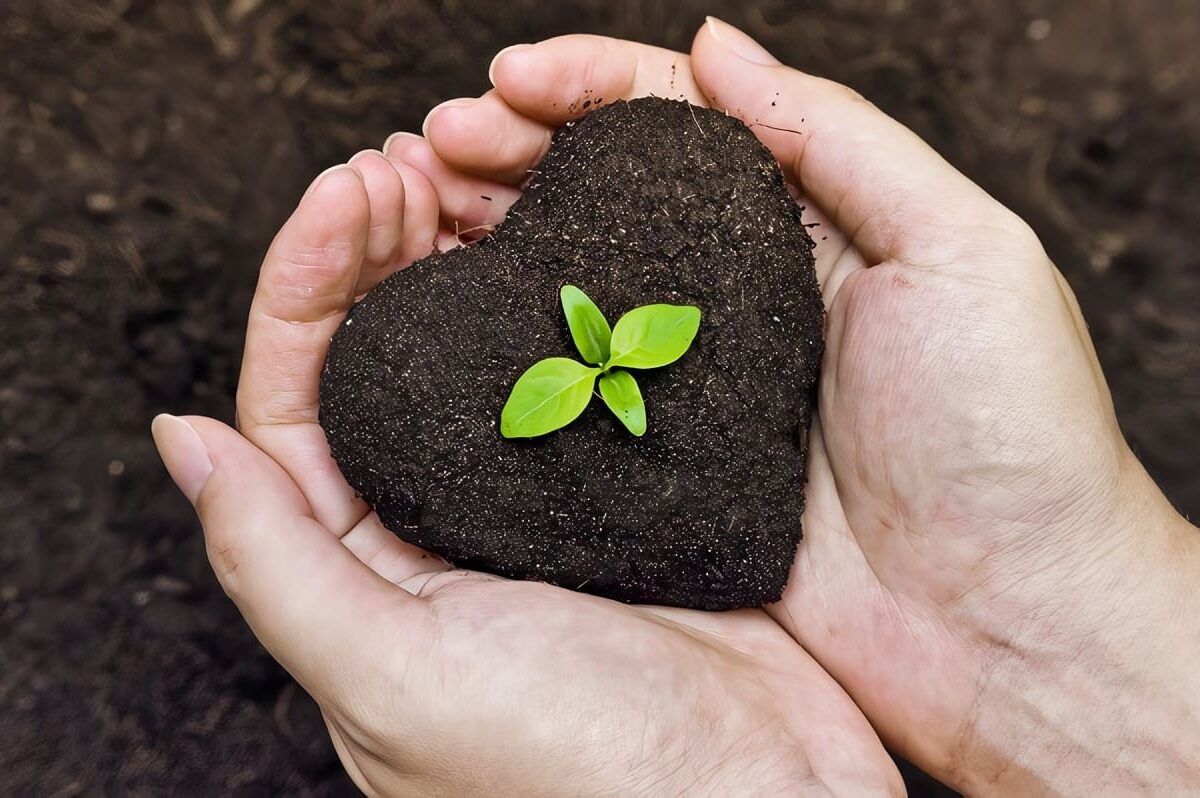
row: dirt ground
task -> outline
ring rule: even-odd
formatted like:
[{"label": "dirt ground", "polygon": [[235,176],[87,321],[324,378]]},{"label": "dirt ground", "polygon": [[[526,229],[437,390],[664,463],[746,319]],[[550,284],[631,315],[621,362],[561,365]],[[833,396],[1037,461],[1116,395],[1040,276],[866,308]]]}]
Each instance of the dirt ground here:
[{"label": "dirt ground", "polygon": [[350,792],[313,705],[259,647],[213,581],[192,513],[167,480],[147,434],[150,417],[160,411],[205,413],[230,421],[245,316],[261,253],[313,174],[400,129],[417,130],[426,109],[443,98],[483,91],[490,55],[504,45],[571,31],[606,33],[684,48],[706,12],[744,26],[791,64],[849,83],[925,136],[953,162],[1031,220],[1079,296],[1130,442],[1179,509],[1200,516],[1200,276],[1195,250],[1200,239],[1200,7],[1191,0],[1061,0],[835,0],[719,2],[653,0],[376,2],[79,0],[5,0],[0,6],[0,635],[0,794],[344,794]]}]

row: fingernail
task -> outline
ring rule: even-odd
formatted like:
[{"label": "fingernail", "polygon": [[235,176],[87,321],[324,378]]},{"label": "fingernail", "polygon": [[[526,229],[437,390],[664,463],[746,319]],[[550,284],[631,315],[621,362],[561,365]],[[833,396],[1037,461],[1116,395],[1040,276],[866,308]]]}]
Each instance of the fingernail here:
[{"label": "fingernail", "polygon": [[330,175],[341,170],[347,170],[354,171],[350,164],[343,163],[328,168],[318,175],[310,184],[305,193],[306,197],[316,189],[318,185]]},{"label": "fingernail", "polygon": [[497,63],[501,58],[507,54],[529,48],[533,45],[523,43],[508,46],[497,53],[493,58],[488,69],[488,78],[490,83],[495,86],[494,72]]},{"label": "fingernail", "polygon": [[441,103],[430,110],[427,114],[422,124],[422,135],[428,138],[428,126],[432,117],[437,113],[443,110],[449,109],[470,107],[478,101],[474,98],[456,98]]},{"label": "fingernail", "polygon": [[151,426],[152,436],[161,458],[174,482],[193,505],[213,470],[206,447],[199,435],[191,425],[183,419],[169,414],[160,414],[153,419]]},{"label": "fingernail", "polygon": [[361,159],[375,155],[382,156],[383,155],[382,151],[373,149],[365,149],[358,152],[348,160],[346,165],[351,166]]},{"label": "fingernail", "polygon": [[398,131],[389,136],[384,145],[383,152],[387,155],[391,155],[392,148],[399,142],[405,139],[415,139],[420,140],[421,136],[405,131]]},{"label": "fingernail", "polygon": [[708,16],[705,23],[710,33],[716,41],[744,60],[759,65],[777,65],[781,63],[756,41],[740,30],[712,16]]}]

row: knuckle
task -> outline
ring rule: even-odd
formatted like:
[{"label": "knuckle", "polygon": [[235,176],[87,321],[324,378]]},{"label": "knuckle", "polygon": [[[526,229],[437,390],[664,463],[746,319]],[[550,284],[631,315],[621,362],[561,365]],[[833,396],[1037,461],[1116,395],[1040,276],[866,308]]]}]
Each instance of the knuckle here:
[{"label": "knuckle", "polygon": [[317,402],[310,397],[308,391],[293,390],[277,392],[270,398],[258,403],[246,403],[239,406],[237,429],[251,441],[260,443],[269,428],[308,423],[317,417]]},{"label": "knuckle", "polygon": [[1015,213],[1005,208],[997,222],[999,229],[1005,232],[1011,241],[1031,256],[1044,255],[1044,248],[1038,235],[1031,225]]},{"label": "knuckle", "polygon": [[820,84],[825,90],[838,99],[874,108],[874,104],[858,91],[847,85],[823,78],[819,78]]},{"label": "knuckle", "polygon": [[358,248],[349,240],[340,240],[320,245],[310,245],[298,244],[290,246],[280,253],[280,268],[276,276],[276,285],[284,289],[311,293],[312,289],[321,287],[341,277],[345,271],[355,265]]},{"label": "knuckle", "polygon": [[362,257],[360,249],[353,242],[340,241],[320,246],[296,245],[278,253],[263,290],[273,314],[287,321],[303,322],[320,321],[327,317],[331,310],[340,311],[348,307],[352,298],[353,278]]},{"label": "knuckle", "polygon": [[987,223],[976,228],[980,253],[1005,264],[1007,268],[1032,274],[1043,272],[1050,262],[1038,235],[1029,224],[1016,214],[1003,208],[1000,213],[992,217]]}]

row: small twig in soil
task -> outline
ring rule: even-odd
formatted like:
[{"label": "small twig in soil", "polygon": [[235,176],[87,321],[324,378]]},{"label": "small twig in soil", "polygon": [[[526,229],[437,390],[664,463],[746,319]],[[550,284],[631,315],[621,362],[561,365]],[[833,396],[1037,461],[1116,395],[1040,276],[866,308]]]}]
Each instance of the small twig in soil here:
[{"label": "small twig in soil", "polygon": [[460,230],[458,221],[455,219],[455,237],[459,245],[463,245],[470,242],[464,242],[460,236],[481,230],[487,230],[489,233],[495,229],[495,225],[491,224],[483,224]]},{"label": "small twig in soil", "polygon": [[692,117],[693,121],[703,137],[707,138],[707,135],[698,121],[694,112],[694,107],[688,102],[688,107]]}]

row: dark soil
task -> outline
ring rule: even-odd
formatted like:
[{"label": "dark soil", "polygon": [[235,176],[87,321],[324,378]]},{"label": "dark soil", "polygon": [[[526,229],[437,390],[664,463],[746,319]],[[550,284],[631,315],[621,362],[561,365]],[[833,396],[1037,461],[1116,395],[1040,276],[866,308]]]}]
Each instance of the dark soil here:
[{"label": "dark soil", "polygon": [[[807,432],[822,349],[823,310],[808,234],[776,162],[745,125],[723,113],[665,99],[612,103],[561,129],[505,223],[479,243],[426,259],[392,276],[353,309],[333,340],[322,383],[321,421],[343,473],[395,533],[458,564],[519,578],[531,578],[630,602],[657,603],[716,610],[760,605],[780,598],[800,534]],[[636,306],[658,302],[699,306],[704,315],[690,352],[669,367],[638,373],[650,420],[647,435],[636,439],[597,401],[570,427],[526,443],[501,438],[498,413],[518,376],[537,359],[576,354],[557,298],[563,282],[577,285],[614,318]]]},{"label": "dark soil", "polygon": [[[962,170],[1031,221],[1080,299],[1129,442],[1178,509],[1200,518],[1200,146],[1200,7],[1192,0],[1120,3],[1109,0],[752,0],[583,0],[550,4],[533,0],[316,0],[156,2],[149,0],[2,0],[0,15],[0,795],[351,794],[313,704],[256,643],[210,574],[193,512],[169,484],[148,437],[148,420],[158,411],[206,413],[230,421],[245,318],[261,254],[313,175],[398,129],[417,131],[426,109],[444,98],[482,92],[490,55],[505,45],[572,31],[611,34],[684,49],[708,12],[748,29],[786,62],[849,84],[920,133]],[[915,794],[934,789],[909,771]]]}]

